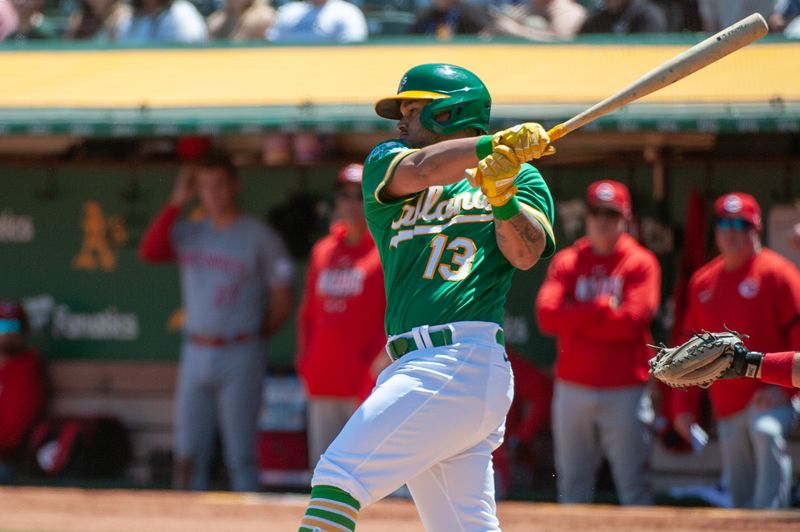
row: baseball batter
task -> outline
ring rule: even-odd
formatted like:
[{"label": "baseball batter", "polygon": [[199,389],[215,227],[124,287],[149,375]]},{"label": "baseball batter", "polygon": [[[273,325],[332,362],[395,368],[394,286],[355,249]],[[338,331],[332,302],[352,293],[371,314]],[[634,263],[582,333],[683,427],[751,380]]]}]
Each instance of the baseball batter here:
[{"label": "baseball batter", "polygon": [[[385,278],[387,351],[394,362],[382,372],[372,393],[357,410],[321,458],[314,472],[310,502],[299,531],[355,531],[358,511],[407,483],[427,531],[499,531],[495,508],[491,453],[503,441],[505,417],[513,397],[513,376],[504,350],[503,319],[505,299],[515,268],[527,269],[554,252],[552,197],[537,169],[523,162],[554,152],[541,125],[528,123],[488,136],[491,97],[481,79],[462,67],[444,64],[426,64],[412,68],[403,77],[396,95],[377,101],[376,112],[383,117],[398,120],[399,138],[378,144],[366,158],[362,181],[368,227],[379,250]],[[479,167],[468,182],[464,170]]]},{"label": "baseball batter", "polygon": [[[175,405],[174,462],[174,483],[177,488],[207,489],[215,432],[219,429],[232,488],[237,491],[257,491],[259,486],[256,458],[257,421],[264,371],[264,340],[285,322],[291,310],[292,292],[292,264],[279,236],[257,219],[241,212],[236,202],[239,181],[234,168],[227,159],[211,157],[196,168],[186,167],[179,176],[169,202],[155,218],[143,237],[140,248],[142,259],[152,262],[179,261],[183,304],[186,314]],[[196,194],[208,216],[199,221],[178,221],[181,210]]]}]

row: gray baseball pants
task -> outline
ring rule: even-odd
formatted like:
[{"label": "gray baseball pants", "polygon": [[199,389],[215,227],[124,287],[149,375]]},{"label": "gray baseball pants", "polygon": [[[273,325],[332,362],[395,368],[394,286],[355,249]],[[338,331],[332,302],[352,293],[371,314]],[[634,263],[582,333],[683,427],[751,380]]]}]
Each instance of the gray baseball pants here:
[{"label": "gray baseball pants", "polygon": [[186,341],[182,348],[175,407],[174,440],[175,459],[192,463],[190,485],[192,490],[204,490],[209,488],[209,467],[213,456],[215,431],[219,428],[225,461],[232,489],[236,491],[256,491],[260,488],[256,456],[257,434],[257,418],[260,407],[265,367],[264,344],[258,337],[243,342],[223,347],[211,347],[199,346]]},{"label": "gray baseball pants", "polygon": [[650,433],[642,419],[646,418],[645,410],[649,405],[643,385],[623,388],[605,389],[588,388],[556,380],[552,410],[552,423],[558,495],[559,501],[563,503],[591,503],[594,498],[594,492],[598,471],[604,457],[608,459],[620,503],[624,505],[645,505],[653,503],[649,464],[651,440]]},{"label": "gray baseball pants", "polygon": [[732,502],[735,507],[746,508],[784,508],[789,506],[792,475],[792,463],[787,446],[786,438],[794,417],[793,409],[788,405],[766,410],[758,410],[751,404],[744,411],[717,421],[717,424],[723,471],[723,475],[727,478]]},{"label": "gray baseball pants", "polygon": [[309,467],[313,470],[322,454],[336,437],[357,408],[357,399],[349,397],[309,397],[307,404],[307,415],[308,423],[307,432]]}]

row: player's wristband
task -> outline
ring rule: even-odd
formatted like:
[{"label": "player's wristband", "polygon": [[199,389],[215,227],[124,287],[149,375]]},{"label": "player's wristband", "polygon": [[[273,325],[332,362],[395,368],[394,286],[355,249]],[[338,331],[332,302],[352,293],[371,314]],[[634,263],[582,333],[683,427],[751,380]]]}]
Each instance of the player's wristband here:
[{"label": "player's wristband", "polygon": [[485,135],[480,137],[476,144],[476,154],[479,160],[481,160],[488,156],[492,154],[493,150],[493,141],[492,143],[493,136],[489,135]]},{"label": "player's wristband", "polygon": [[521,206],[519,201],[516,197],[512,197],[506,204],[499,206],[493,206],[492,208],[493,214],[495,219],[503,220],[507,220],[513,217],[521,211]]},{"label": "player's wristband", "polygon": [[792,380],[792,369],[795,351],[771,353],[764,356],[761,365],[761,372],[760,377],[762,381],[787,387],[793,387]]},{"label": "player's wristband", "polygon": [[759,371],[763,358],[763,354],[759,352],[753,352],[748,350],[745,346],[740,343],[734,346],[734,354],[732,368],[732,374],[736,376],[743,377],[758,378]]}]

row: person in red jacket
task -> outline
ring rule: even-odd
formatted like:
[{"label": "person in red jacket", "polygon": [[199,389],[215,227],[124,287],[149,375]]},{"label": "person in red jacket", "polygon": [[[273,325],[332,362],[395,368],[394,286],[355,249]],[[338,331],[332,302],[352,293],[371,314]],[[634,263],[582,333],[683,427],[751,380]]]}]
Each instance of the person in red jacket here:
[{"label": "person in red jacket", "polygon": [[[800,344],[800,272],[789,260],[762,246],[760,241],[761,213],[759,205],[751,195],[737,192],[723,195],[714,204],[716,218],[715,239],[720,255],[695,272],[690,281],[688,303],[683,330],[686,338],[693,332],[730,329],[749,336],[749,347],[760,352],[785,352]],[[794,391],[753,379],[727,379],[714,383],[709,390],[712,410],[717,423],[723,472],[728,481],[733,506],[748,508],[788,507],[792,474],[791,460],[784,443],[794,415],[788,398]],[[675,419],[675,428],[685,439],[690,439],[690,426],[696,422],[692,404],[696,394],[678,394],[678,413]]]},{"label": "person in red jacket", "polygon": [[334,439],[374,384],[375,376],[371,369],[378,355],[382,353],[386,342],[383,324],[385,304],[382,270],[377,249],[368,231],[364,215],[361,185],[363,165],[349,164],[338,173],[335,188],[335,220],[328,235],[317,242],[312,249],[298,321],[296,364],[308,398],[308,427],[309,465],[313,468],[321,455]]},{"label": "person in red jacket", "polygon": [[27,322],[23,307],[18,302],[10,300],[0,300],[0,479],[11,476],[14,460],[25,437],[32,427],[43,406],[45,397],[43,376],[39,354],[36,350],[26,344]]},{"label": "person in red jacket", "polygon": [[630,193],[624,184],[605,179],[591,184],[587,192],[586,236],[555,256],[537,298],[536,311],[541,332],[556,336],[558,350],[554,371],[556,380],[553,402],[553,437],[559,501],[566,503],[592,502],[597,473],[604,457],[608,460],[620,503],[627,505],[653,503],[649,471],[650,437],[645,424],[649,397],[646,393],[650,337],[649,326],[657,310],[660,298],[660,266],[655,256],[636,242],[625,230],[632,217]]}]

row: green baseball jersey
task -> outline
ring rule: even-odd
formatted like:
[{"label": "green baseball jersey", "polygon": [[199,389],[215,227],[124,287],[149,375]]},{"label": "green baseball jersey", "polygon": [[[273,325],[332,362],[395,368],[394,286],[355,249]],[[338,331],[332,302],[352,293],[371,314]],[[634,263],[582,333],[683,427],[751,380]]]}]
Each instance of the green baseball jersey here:
[{"label": "green baseball jersey", "polygon": [[[446,186],[432,186],[407,198],[387,200],[381,199],[381,191],[392,178],[396,166],[402,159],[415,151],[400,141],[392,140],[378,144],[366,158],[363,176],[364,205],[368,226],[379,252],[384,272],[387,306],[385,324],[388,335],[404,333],[416,326],[441,324],[457,321],[485,321],[503,324],[505,300],[514,270],[497,245],[491,206],[479,188],[472,188],[466,179]],[[553,230],[553,201],[547,186],[537,169],[525,163],[515,181],[523,208],[535,216],[547,234],[544,256],[551,256],[555,249]]]}]

